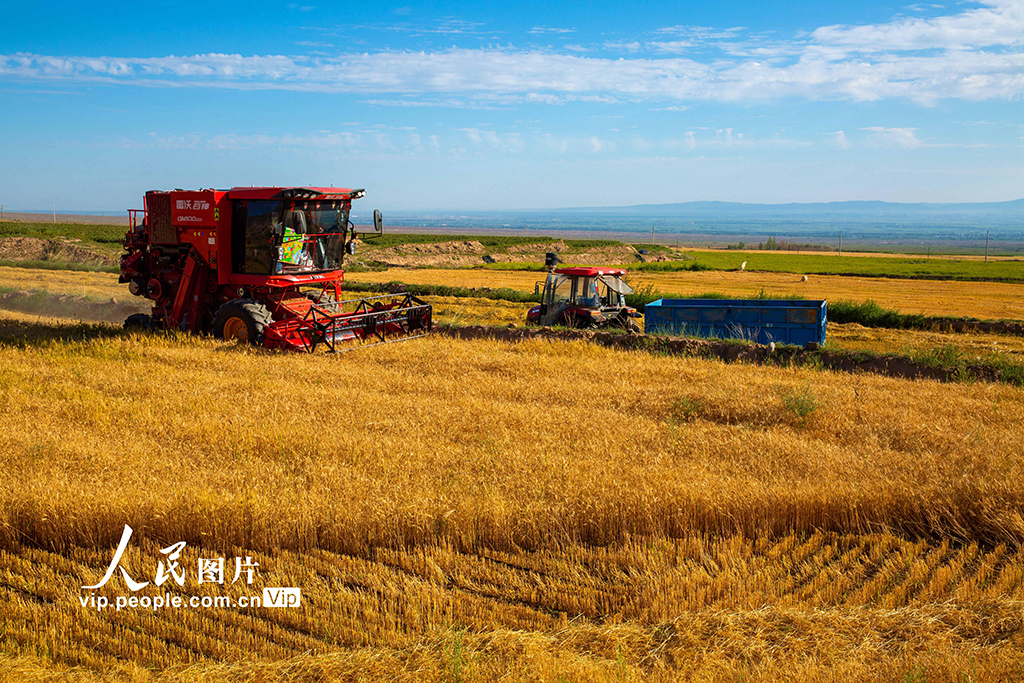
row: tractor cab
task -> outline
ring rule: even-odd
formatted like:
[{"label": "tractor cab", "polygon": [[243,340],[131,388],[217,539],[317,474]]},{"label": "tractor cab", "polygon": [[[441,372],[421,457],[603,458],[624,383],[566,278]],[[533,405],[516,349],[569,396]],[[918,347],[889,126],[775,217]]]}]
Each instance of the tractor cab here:
[{"label": "tractor cab", "polygon": [[[574,267],[554,269],[549,266],[549,272],[543,284],[542,303],[528,311],[527,323],[545,326],[556,325],[577,328],[619,327],[626,330],[639,331],[639,326],[635,319],[641,316],[636,310],[626,305],[626,295],[633,293],[633,288],[623,281],[624,270],[602,267]],[[535,290],[540,292],[540,282]]]}]

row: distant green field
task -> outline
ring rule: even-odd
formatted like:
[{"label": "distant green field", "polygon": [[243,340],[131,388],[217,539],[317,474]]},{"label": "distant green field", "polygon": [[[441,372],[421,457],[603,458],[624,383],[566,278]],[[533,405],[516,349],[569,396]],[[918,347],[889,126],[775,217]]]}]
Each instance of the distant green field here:
[{"label": "distant green field", "polygon": [[61,223],[45,223],[0,221],[0,237],[12,237],[16,236],[33,237],[44,239],[53,239],[59,237],[75,238],[103,245],[120,245],[127,229],[125,225],[104,225]]},{"label": "distant green field", "polygon": [[[746,270],[824,275],[847,275],[946,280],[1024,280],[1024,260],[982,261],[974,259],[959,259],[955,257],[929,258],[918,257],[902,258],[859,256],[839,256],[835,254],[798,254],[783,252],[746,253],[733,251],[688,252],[679,260],[609,264],[640,272],[668,272],[726,270],[738,270],[745,261]],[[540,271],[544,269],[542,264],[528,263],[500,263],[485,266],[490,269],[505,270]],[[571,254],[565,259],[571,263]]]},{"label": "distant green field", "polygon": [[[754,253],[719,252],[694,252],[690,254],[700,266],[695,268],[690,261],[678,263],[678,270],[708,269],[715,270],[736,270],[746,261],[746,270],[827,275],[853,275],[955,280],[980,280],[985,279],[1008,280],[1024,280],[1024,261],[1018,260],[985,262],[977,260],[964,260],[953,257],[931,258],[854,257],[829,254],[798,254],[774,252]],[[631,265],[642,270],[652,269],[661,270],[662,263]]]},{"label": "distant green field", "polygon": [[365,240],[368,247],[390,247],[411,244],[429,244],[456,241],[477,241],[485,246],[495,248],[503,248],[523,244],[534,244],[554,241],[553,238],[533,236],[528,237],[506,236],[489,236],[437,234],[386,233],[378,237],[369,237]]},{"label": "distant green field", "polygon": [[623,244],[617,240],[597,239],[588,240],[578,239],[558,240],[552,237],[542,236],[468,235],[394,233],[386,233],[379,237],[371,237],[366,239],[366,244],[371,247],[389,247],[410,244],[419,244],[440,243],[454,241],[478,241],[484,246],[498,250],[513,246],[528,244],[541,244],[559,241],[566,243],[569,247],[578,249],[611,246]]}]

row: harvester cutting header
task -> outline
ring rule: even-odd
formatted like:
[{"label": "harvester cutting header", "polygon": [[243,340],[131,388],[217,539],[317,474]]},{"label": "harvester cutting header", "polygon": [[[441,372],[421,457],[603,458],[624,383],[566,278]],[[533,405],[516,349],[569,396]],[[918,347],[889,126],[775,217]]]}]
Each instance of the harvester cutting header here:
[{"label": "harvester cutting header", "polygon": [[[363,190],[327,187],[317,188],[245,187],[228,190],[150,191],[145,194],[145,210],[129,210],[130,228],[124,240],[126,253],[122,256],[120,282],[128,284],[130,293],[153,300],[152,314],[130,316],[124,326],[148,326],[175,329],[274,348],[314,351],[322,345],[333,352],[339,342],[379,343],[427,335],[432,325],[432,307],[407,293],[343,302],[339,286],[344,281],[343,258],[354,253],[357,231],[350,219],[351,201],[365,195]],[[381,213],[375,210],[373,227],[361,237],[379,236],[383,231]]]}]

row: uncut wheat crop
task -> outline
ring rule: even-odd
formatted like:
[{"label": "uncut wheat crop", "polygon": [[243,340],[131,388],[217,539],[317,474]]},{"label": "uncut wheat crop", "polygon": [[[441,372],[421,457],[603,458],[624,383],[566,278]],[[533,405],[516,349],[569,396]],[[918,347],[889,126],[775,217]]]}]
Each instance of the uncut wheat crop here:
[{"label": "uncut wheat crop", "polygon": [[[1016,388],[992,384],[943,384],[622,352],[581,343],[457,341],[439,336],[332,356],[272,353],[181,335],[128,335],[115,328],[15,319],[18,333],[0,338],[0,681],[64,676],[72,680],[325,680],[359,678],[422,680],[773,680],[885,680],[926,673],[929,680],[1014,680],[1024,659],[1023,455],[1024,395]],[[151,575],[164,547],[184,540],[186,565],[210,555],[251,556],[261,569],[254,586],[300,586],[304,604],[295,610],[104,611],[81,606],[82,589],[102,576],[126,523],[135,530],[124,566],[137,576]],[[114,582],[98,591],[112,599],[126,590]],[[223,594],[236,597],[249,587],[224,586]],[[186,583],[184,594],[208,590]]]},{"label": "uncut wheat crop", "polygon": [[[1019,282],[967,282],[810,275],[805,282],[800,275],[785,273],[714,271],[694,272],[685,271],[676,273],[656,273],[630,272],[625,279],[636,288],[650,287],[667,295],[692,296],[714,293],[743,298],[761,295],[778,296],[794,295],[810,299],[863,301],[872,300],[887,308],[894,308],[904,313],[988,319],[1024,320],[1024,285]],[[537,281],[543,282],[544,273],[469,269],[450,270],[430,269],[396,269],[380,273],[353,273],[346,276],[350,281],[367,282],[396,280],[412,284],[435,284],[466,287],[508,288],[533,292]]]}]

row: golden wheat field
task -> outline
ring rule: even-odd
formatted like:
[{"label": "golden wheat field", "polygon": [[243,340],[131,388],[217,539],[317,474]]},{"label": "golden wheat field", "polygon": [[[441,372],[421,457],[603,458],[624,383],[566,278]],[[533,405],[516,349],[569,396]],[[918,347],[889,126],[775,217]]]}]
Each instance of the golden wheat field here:
[{"label": "golden wheat field", "polygon": [[[713,292],[740,298],[754,296],[763,291],[770,295],[798,295],[808,298],[832,300],[873,301],[888,308],[894,308],[904,313],[992,319],[1024,320],[1024,283],[967,282],[811,275],[805,283],[799,275],[783,273],[718,271],[670,273],[631,273],[625,277],[634,287],[652,287],[667,294],[690,296]],[[470,269],[448,270],[395,268],[382,273],[352,273],[345,277],[354,282],[371,282],[395,280],[412,284],[439,284],[467,287],[509,288],[532,292],[537,281],[543,283],[543,273]]]},{"label": "golden wheat field", "polygon": [[[633,273],[626,279],[636,287],[650,286],[665,293],[691,296],[711,292],[746,298],[762,291],[771,295],[794,294],[811,298],[860,301],[872,300],[884,306],[908,313],[989,319],[1024,320],[1024,284],[993,282],[965,282],[828,276],[811,276],[807,282],[801,282],[801,276],[783,273],[705,271],[673,273]],[[509,288],[533,292],[535,283],[544,279],[541,273],[468,269],[449,270],[433,269],[391,269],[384,272],[348,273],[345,278],[352,282],[379,282],[395,280],[412,284],[437,284],[467,287]],[[119,299],[132,299],[125,286],[118,284],[115,274],[0,267],[0,288],[49,291],[55,293]]]},{"label": "golden wheat field", "polygon": [[[0,680],[633,680],[1019,680],[1024,673],[1024,477],[1024,393],[997,384],[941,384],[620,352],[580,343],[457,341],[440,336],[333,356],[269,353],[181,335],[126,335],[112,326],[85,326],[7,315],[0,343],[0,652]],[[260,566],[253,584],[170,586],[178,595],[239,598],[276,585],[301,588],[301,608],[98,609],[80,604],[83,597],[133,595],[118,575],[94,592],[127,523],[136,531],[121,564],[137,580],[152,580],[164,548],[184,540],[181,564],[194,572],[200,557],[249,557]],[[161,595],[151,585],[135,595]]]},{"label": "golden wheat field", "polygon": [[[1012,335],[977,332],[954,332],[919,330],[897,330],[885,328],[869,328],[856,323],[840,324],[829,322],[826,348],[910,356],[953,346],[966,358],[979,360],[990,358],[1024,359],[1024,338]],[[425,298],[434,308],[435,320],[447,325],[483,325],[490,326],[523,325],[529,304],[472,297],[465,298],[430,296]],[[355,297],[360,293],[351,293]]]},{"label": "golden wheat field", "polygon": [[[460,341],[441,336],[327,356],[274,353],[176,334],[127,334],[116,327],[3,311],[0,322],[0,681],[319,681],[346,680],[470,681],[1016,681],[1024,679],[1024,390],[995,383],[946,384],[625,352],[573,341]],[[1020,354],[1021,342],[1012,336],[893,331],[830,324],[830,343],[844,348],[910,352],[953,343],[966,354]],[[0,287],[126,299],[115,275],[0,268]],[[349,278],[530,289],[538,274],[404,269]],[[521,323],[527,304],[430,296],[438,322],[457,325]],[[134,531],[119,565],[135,580],[151,582],[177,542],[185,580],[132,591],[118,573],[97,590],[127,523]],[[1006,310],[1003,289],[960,283],[960,299],[986,311]],[[241,606],[240,601],[279,587],[298,587],[303,599],[299,607]],[[199,561],[223,557],[227,568],[223,584],[198,584]],[[179,595],[182,607],[115,606],[119,598]],[[234,558],[255,562],[253,583],[229,581]],[[876,289],[837,297],[883,301],[887,280],[870,279]],[[687,290],[655,280],[664,291],[722,291],[725,280]]]}]

